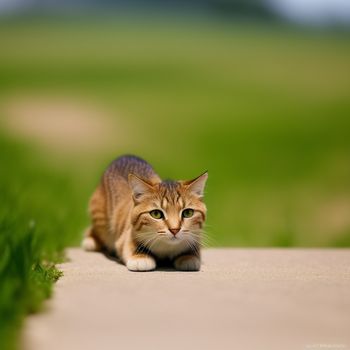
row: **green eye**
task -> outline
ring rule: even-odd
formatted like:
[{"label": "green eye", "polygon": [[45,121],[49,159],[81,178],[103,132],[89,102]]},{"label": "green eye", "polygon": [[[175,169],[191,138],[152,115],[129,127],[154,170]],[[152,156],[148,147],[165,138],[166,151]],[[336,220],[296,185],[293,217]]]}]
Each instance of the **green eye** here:
[{"label": "green eye", "polygon": [[194,210],[189,208],[188,208],[182,211],[182,217],[185,218],[189,218],[193,216],[194,212]]},{"label": "green eye", "polygon": [[155,210],[150,211],[150,215],[154,218],[156,219],[160,219],[164,218],[163,212],[160,210],[155,209]]}]

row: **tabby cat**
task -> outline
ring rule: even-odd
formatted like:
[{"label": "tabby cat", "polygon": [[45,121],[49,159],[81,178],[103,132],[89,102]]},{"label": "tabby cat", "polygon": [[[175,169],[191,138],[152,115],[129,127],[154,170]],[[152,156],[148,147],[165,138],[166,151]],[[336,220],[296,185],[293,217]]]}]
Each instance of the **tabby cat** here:
[{"label": "tabby cat", "polygon": [[205,173],[190,181],[182,181],[162,180],[148,163],[142,159],[135,156],[127,155],[115,159],[104,173],[101,180],[90,201],[89,208],[92,224],[86,232],[82,244],[83,248],[88,251],[106,250],[115,253],[120,260],[132,271],[147,271],[155,269],[158,262],[165,260],[170,261],[177,270],[190,271],[199,271],[201,266],[200,251],[202,229],[206,216],[206,207],[203,201],[203,192],[208,175]]}]

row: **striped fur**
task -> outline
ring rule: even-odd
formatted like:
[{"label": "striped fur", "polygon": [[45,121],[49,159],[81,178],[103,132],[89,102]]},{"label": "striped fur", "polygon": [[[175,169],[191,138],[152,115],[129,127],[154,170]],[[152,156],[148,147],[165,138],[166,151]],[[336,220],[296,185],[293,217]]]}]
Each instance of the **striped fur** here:
[{"label": "striped fur", "polygon": [[[113,161],[103,174],[101,181],[90,200],[89,209],[92,225],[86,232],[83,242],[83,247],[87,250],[99,250],[106,249],[111,252],[115,252],[120,259],[131,271],[147,271],[155,268],[160,259],[170,259],[178,270],[200,270],[200,262],[201,231],[206,217],[206,207],[203,201],[203,192],[207,176],[206,172],[194,180],[184,181],[162,180],[148,163],[139,157],[129,155],[120,157]],[[156,218],[151,215],[153,210],[161,210],[162,218]],[[186,209],[191,209],[192,217],[186,217],[182,212]]]}]

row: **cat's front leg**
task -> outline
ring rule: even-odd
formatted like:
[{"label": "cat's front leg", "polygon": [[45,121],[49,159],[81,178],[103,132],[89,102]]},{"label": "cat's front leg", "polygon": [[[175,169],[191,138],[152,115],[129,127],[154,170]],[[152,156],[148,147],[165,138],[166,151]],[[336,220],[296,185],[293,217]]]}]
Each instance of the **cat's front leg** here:
[{"label": "cat's front leg", "polygon": [[150,255],[144,252],[140,252],[138,247],[135,241],[132,236],[132,232],[133,231],[129,230],[124,232],[123,238],[125,239],[120,239],[116,244],[116,250],[121,258],[123,262],[130,271],[150,271],[156,269],[156,262],[154,258]]},{"label": "cat's front leg", "polygon": [[156,263],[155,259],[151,256],[147,254],[141,253],[138,253],[131,255],[128,259],[126,263],[127,268],[131,271],[150,271],[155,269],[156,267]]},{"label": "cat's front leg", "polygon": [[183,255],[176,258],[174,262],[174,266],[176,270],[185,271],[199,271],[200,269],[201,264],[200,259],[197,255],[191,254],[186,254],[188,255]]}]

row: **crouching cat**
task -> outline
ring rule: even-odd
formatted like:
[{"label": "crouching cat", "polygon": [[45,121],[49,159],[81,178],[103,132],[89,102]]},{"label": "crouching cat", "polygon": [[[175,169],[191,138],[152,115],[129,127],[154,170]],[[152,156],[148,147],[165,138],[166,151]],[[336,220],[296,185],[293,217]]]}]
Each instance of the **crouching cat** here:
[{"label": "crouching cat", "polygon": [[106,250],[115,253],[130,271],[147,271],[155,269],[158,261],[165,259],[171,261],[177,270],[190,271],[199,271],[201,263],[200,256],[201,232],[206,216],[206,207],[203,201],[203,192],[208,175],[205,173],[190,181],[162,181],[149,164],[145,161],[135,156],[123,156],[113,161],[103,175],[100,183],[90,201],[89,207],[92,223],[91,227],[86,231],[82,244],[83,248],[88,251]]}]

